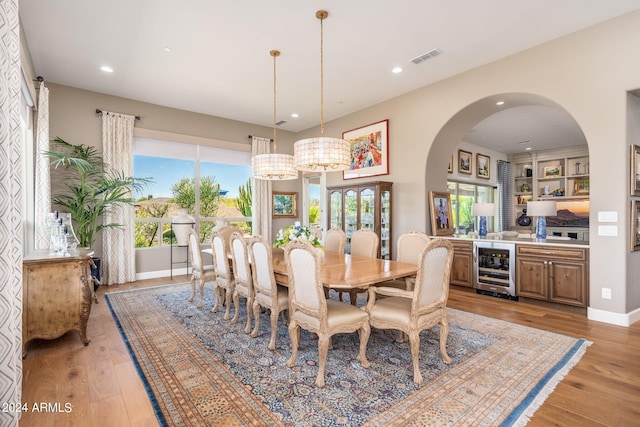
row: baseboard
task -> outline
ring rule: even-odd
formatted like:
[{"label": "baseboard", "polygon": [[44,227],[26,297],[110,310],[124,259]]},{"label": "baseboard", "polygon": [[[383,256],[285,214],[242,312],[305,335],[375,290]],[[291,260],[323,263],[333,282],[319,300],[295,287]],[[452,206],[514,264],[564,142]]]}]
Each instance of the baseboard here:
[{"label": "baseboard", "polygon": [[177,269],[169,270],[151,271],[153,272],[136,273],[136,280],[142,280],[160,278],[166,277],[186,275],[189,274],[186,268],[181,268]]},{"label": "baseboard", "polygon": [[596,309],[589,307],[587,310],[587,315],[588,319],[616,325],[621,326],[627,327],[636,322],[640,320],[640,309],[637,309],[629,313],[624,314],[605,311]]}]

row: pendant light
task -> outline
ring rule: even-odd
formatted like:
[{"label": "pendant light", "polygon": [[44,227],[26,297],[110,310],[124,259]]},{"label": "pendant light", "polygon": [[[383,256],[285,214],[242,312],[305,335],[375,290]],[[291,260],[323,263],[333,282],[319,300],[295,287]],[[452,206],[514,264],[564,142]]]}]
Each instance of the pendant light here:
[{"label": "pendant light", "polygon": [[253,178],[264,180],[292,180],[298,178],[298,172],[294,167],[294,156],[286,154],[277,154],[276,107],[276,59],[281,53],[277,50],[271,50],[270,54],[273,58],[273,115],[273,153],[255,155],[252,159]]},{"label": "pendant light", "polygon": [[320,21],[321,34],[320,41],[320,109],[321,114],[320,119],[320,136],[300,140],[294,143],[294,166],[297,170],[304,171],[338,171],[348,169],[350,165],[350,143],[343,139],[324,136],[324,98],[323,94],[324,90],[323,83],[324,78],[323,71],[323,20],[328,17],[328,12],[324,10],[320,10],[316,12],[316,16]]}]

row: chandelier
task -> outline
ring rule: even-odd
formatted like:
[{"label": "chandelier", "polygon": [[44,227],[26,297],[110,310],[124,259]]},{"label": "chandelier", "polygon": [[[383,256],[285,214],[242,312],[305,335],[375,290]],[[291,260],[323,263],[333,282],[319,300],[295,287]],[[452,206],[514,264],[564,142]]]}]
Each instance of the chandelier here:
[{"label": "chandelier", "polygon": [[298,178],[298,172],[294,167],[294,157],[291,155],[277,153],[276,108],[276,59],[281,53],[277,50],[271,50],[270,54],[273,58],[273,149],[273,153],[255,155],[252,159],[253,178],[264,180],[290,180]]},{"label": "chandelier", "polygon": [[320,136],[300,140],[294,143],[294,166],[297,170],[310,172],[317,171],[336,171],[348,169],[350,165],[350,143],[342,139],[324,136],[324,98],[323,94],[324,90],[323,81],[323,20],[328,17],[328,12],[324,10],[320,10],[316,12],[316,16],[320,21],[321,34],[320,43]]}]

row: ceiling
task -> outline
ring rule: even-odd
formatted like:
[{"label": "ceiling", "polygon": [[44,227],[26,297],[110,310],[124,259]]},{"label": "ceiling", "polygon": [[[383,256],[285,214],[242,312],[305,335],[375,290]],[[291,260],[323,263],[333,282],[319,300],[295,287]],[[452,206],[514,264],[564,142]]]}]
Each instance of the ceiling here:
[{"label": "ceiling", "polygon": [[[324,22],[324,103],[325,121],[331,120],[617,16],[640,8],[640,0],[486,0],[481,2],[469,0],[438,1],[432,0],[329,0],[321,1],[279,0],[275,3],[262,0],[227,1],[215,0],[102,0],[20,0],[20,15],[36,73],[51,82],[170,107],[266,126],[273,126],[273,59],[269,53],[273,48],[282,51],[277,60],[277,121],[287,121],[278,128],[298,133],[320,123],[320,22],[315,16],[316,10],[326,9],[330,15]],[[520,141],[556,141],[580,138],[566,113],[550,107],[510,108],[479,123],[463,140],[507,153]],[[415,65],[412,59],[438,48],[444,53]],[[105,64],[114,69],[111,74],[99,70]],[[399,65],[405,71],[395,75],[390,70]]]}]

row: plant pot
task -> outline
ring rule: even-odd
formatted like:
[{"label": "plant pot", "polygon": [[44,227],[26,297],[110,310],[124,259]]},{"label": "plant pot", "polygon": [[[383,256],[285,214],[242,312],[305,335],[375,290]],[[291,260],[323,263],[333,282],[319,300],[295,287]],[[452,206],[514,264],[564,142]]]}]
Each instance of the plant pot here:
[{"label": "plant pot", "polygon": [[187,246],[189,233],[195,223],[195,219],[189,215],[186,208],[180,208],[177,216],[172,219],[172,229],[175,236],[176,240],[178,246]]}]

